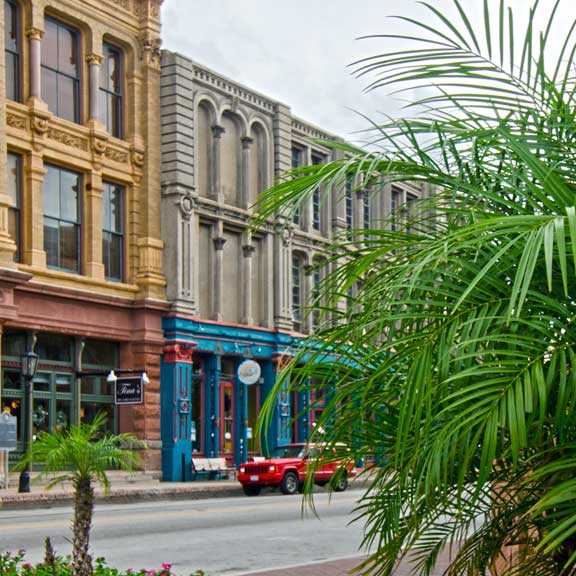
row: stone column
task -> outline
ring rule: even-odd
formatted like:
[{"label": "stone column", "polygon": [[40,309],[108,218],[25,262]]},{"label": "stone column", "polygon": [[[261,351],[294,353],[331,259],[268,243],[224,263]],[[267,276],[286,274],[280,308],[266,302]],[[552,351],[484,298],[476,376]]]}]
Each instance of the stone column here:
[{"label": "stone column", "polygon": [[251,181],[251,146],[253,142],[252,138],[246,136],[241,138],[242,148],[242,164],[241,175],[242,179],[241,190],[241,207],[248,210],[250,203],[250,195],[252,182]]},{"label": "stone column", "polygon": [[195,343],[177,344],[171,343],[164,347],[161,368],[161,428],[162,450],[162,468],[164,481],[187,481],[191,479],[192,460],[191,425],[192,382],[192,355]]},{"label": "stone column", "polygon": [[93,171],[89,177],[89,181],[86,188],[84,207],[84,213],[85,231],[84,238],[90,240],[84,243],[85,272],[86,276],[101,280],[105,279],[105,268],[103,262],[103,253],[102,249],[103,243],[102,227],[103,193],[104,188],[101,173]]},{"label": "stone column", "polygon": [[291,266],[291,232],[289,228],[285,228],[279,225],[274,236],[273,260],[274,270],[274,322],[276,328],[291,329],[293,325],[291,310],[291,276],[290,272]]},{"label": "stone column", "polygon": [[253,286],[253,259],[252,257],[255,251],[255,246],[251,244],[245,244],[242,248],[244,257],[242,262],[243,266],[243,275],[244,280],[242,288],[243,308],[242,322],[245,324],[250,325],[254,324],[252,304]]},{"label": "stone column", "polygon": [[43,181],[46,170],[44,167],[42,154],[34,151],[30,156],[30,163],[28,175],[28,206],[24,205],[23,231],[25,251],[23,255],[23,259],[24,263],[40,268],[46,268],[46,254],[44,250],[43,209]]},{"label": "stone column", "polygon": [[223,307],[223,250],[226,239],[219,232],[219,235],[213,239],[215,251],[214,266],[215,273],[214,284],[214,320],[218,321],[222,321],[223,317],[222,309]]},{"label": "stone column", "polygon": [[213,149],[212,151],[213,161],[211,167],[213,172],[211,180],[212,186],[211,194],[213,199],[219,202],[223,202],[223,195],[221,183],[221,140],[225,130],[222,126],[214,125],[212,128],[213,139],[212,144]]},{"label": "stone column", "polygon": [[[314,291],[314,280],[313,267],[310,265],[306,265],[304,269],[304,293],[302,296],[302,302],[304,307],[309,307],[312,303]],[[303,331],[309,334],[313,332],[313,311],[309,309],[303,313]]]},{"label": "stone column", "polygon": [[43,31],[37,28],[29,28],[27,31],[27,35],[29,39],[29,43],[30,57],[29,61],[30,69],[30,98],[42,100],[41,89],[41,43],[43,35]]},{"label": "stone column", "polygon": [[89,121],[100,121],[99,91],[100,89],[100,68],[103,62],[103,57],[97,54],[90,54],[87,58],[89,69]]}]

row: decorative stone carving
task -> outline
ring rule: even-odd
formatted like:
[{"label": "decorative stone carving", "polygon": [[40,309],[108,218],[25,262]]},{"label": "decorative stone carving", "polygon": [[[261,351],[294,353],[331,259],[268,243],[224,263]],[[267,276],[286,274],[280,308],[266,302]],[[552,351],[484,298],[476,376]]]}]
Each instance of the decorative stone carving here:
[{"label": "decorative stone carving", "polygon": [[8,113],[6,117],[6,122],[8,126],[13,128],[26,130],[26,119],[16,115]]},{"label": "decorative stone carving", "polygon": [[219,125],[214,125],[210,128],[212,129],[212,133],[214,138],[221,138],[225,131],[225,128]]},{"label": "decorative stone carving", "polygon": [[131,159],[132,157],[132,162],[136,167],[141,168],[143,167],[145,158],[144,156],[144,152],[140,150],[134,149],[133,148]]},{"label": "decorative stone carving", "polygon": [[45,135],[48,131],[48,119],[45,117],[33,115],[32,125],[34,132],[40,135]]},{"label": "decorative stone carving", "polygon": [[[129,11],[130,9],[130,0],[108,0],[108,1],[125,9]],[[136,6],[137,2],[137,1],[133,2]]]},{"label": "decorative stone carving", "polygon": [[215,250],[219,251],[223,250],[224,245],[226,242],[226,238],[222,237],[214,237],[213,240]]},{"label": "decorative stone carving", "polygon": [[247,244],[242,246],[243,254],[244,257],[251,257],[254,253],[256,249],[257,248],[253,245],[251,244]]},{"label": "decorative stone carving", "polygon": [[160,67],[161,41],[160,37],[153,35],[147,31],[141,37],[141,59],[151,66]]},{"label": "decorative stone carving", "polygon": [[92,149],[95,153],[100,155],[105,153],[106,148],[107,144],[107,139],[94,136],[91,143],[92,145]]},{"label": "decorative stone carving", "polygon": [[108,146],[105,151],[105,157],[115,162],[122,163],[126,163],[128,160],[128,154],[124,152],[114,149]]},{"label": "decorative stone carving", "polygon": [[188,344],[172,344],[165,346],[163,351],[165,363],[192,363],[192,359],[193,353],[196,343],[190,343]]},{"label": "decorative stone carving", "polygon": [[197,206],[196,200],[192,196],[192,195],[188,193],[183,195],[178,202],[179,207],[184,219],[189,220],[193,212]]},{"label": "decorative stone carving", "polygon": [[67,133],[51,127],[48,131],[48,137],[53,140],[62,144],[79,149],[84,151],[88,151],[88,146],[87,141],[81,138]]},{"label": "decorative stone carving", "polygon": [[252,138],[248,136],[245,136],[241,138],[242,147],[246,150],[250,148],[250,147],[253,143],[253,138]]}]

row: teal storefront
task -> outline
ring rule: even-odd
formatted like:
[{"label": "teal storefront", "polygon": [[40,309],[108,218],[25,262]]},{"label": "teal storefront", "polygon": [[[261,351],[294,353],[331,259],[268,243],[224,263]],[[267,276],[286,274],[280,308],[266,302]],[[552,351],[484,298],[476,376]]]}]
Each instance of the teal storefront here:
[{"label": "teal storefront", "polygon": [[[261,454],[265,451],[256,434],[255,427],[261,406],[275,384],[281,363],[297,340],[290,333],[169,316],[163,322],[166,345],[164,349],[161,372],[161,418],[163,479],[167,481],[185,481],[190,479],[192,455],[207,457],[225,457],[230,465],[238,465],[252,456]],[[310,400],[306,391],[292,392],[286,390],[280,394],[268,433],[269,448],[286,443],[307,441],[312,422],[306,409]],[[238,378],[238,366],[248,358],[260,364],[261,377],[254,385],[243,384]],[[296,420],[293,416],[301,413],[306,414]]]}]

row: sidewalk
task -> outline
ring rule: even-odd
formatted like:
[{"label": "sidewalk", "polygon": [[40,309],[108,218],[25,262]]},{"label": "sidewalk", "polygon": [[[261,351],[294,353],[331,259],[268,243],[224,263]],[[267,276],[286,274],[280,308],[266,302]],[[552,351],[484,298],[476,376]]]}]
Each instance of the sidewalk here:
[{"label": "sidewalk", "polygon": [[[361,564],[365,559],[365,557],[358,557],[313,563],[305,565],[295,565],[282,568],[277,568],[261,571],[247,573],[240,576],[354,576],[353,570]],[[439,560],[437,566],[432,574],[434,576],[442,576],[449,565],[449,553],[446,551],[440,554]],[[411,576],[414,572],[409,562],[404,560],[394,573],[394,576]]]},{"label": "sidewalk", "polygon": [[[235,480],[198,481],[181,483],[169,482],[161,482],[157,474],[141,473],[130,474],[114,471],[107,474],[110,481],[110,491],[105,495],[102,488],[95,484],[96,501],[100,503],[122,503],[146,501],[189,499],[201,499],[219,497],[243,496],[241,485]],[[10,473],[9,488],[0,490],[0,509],[20,509],[24,507],[48,507],[69,505],[73,504],[73,491],[71,485],[58,486],[49,490],[45,490],[45,483],[39,484],[31,483],[31,493],[18,493],[18,476]]]}]

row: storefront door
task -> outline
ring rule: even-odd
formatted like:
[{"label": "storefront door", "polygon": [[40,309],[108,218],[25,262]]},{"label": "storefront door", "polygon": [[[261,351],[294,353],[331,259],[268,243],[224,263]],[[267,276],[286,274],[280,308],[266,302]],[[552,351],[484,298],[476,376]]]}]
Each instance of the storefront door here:
[{"label": "storefront door", "polygon": [[234,449],[234,389],[232,381],[220,381],[220,420],[219,424],[220,432],[220,443],[219,450],[221,454],[227,457],[232,457]]}]

